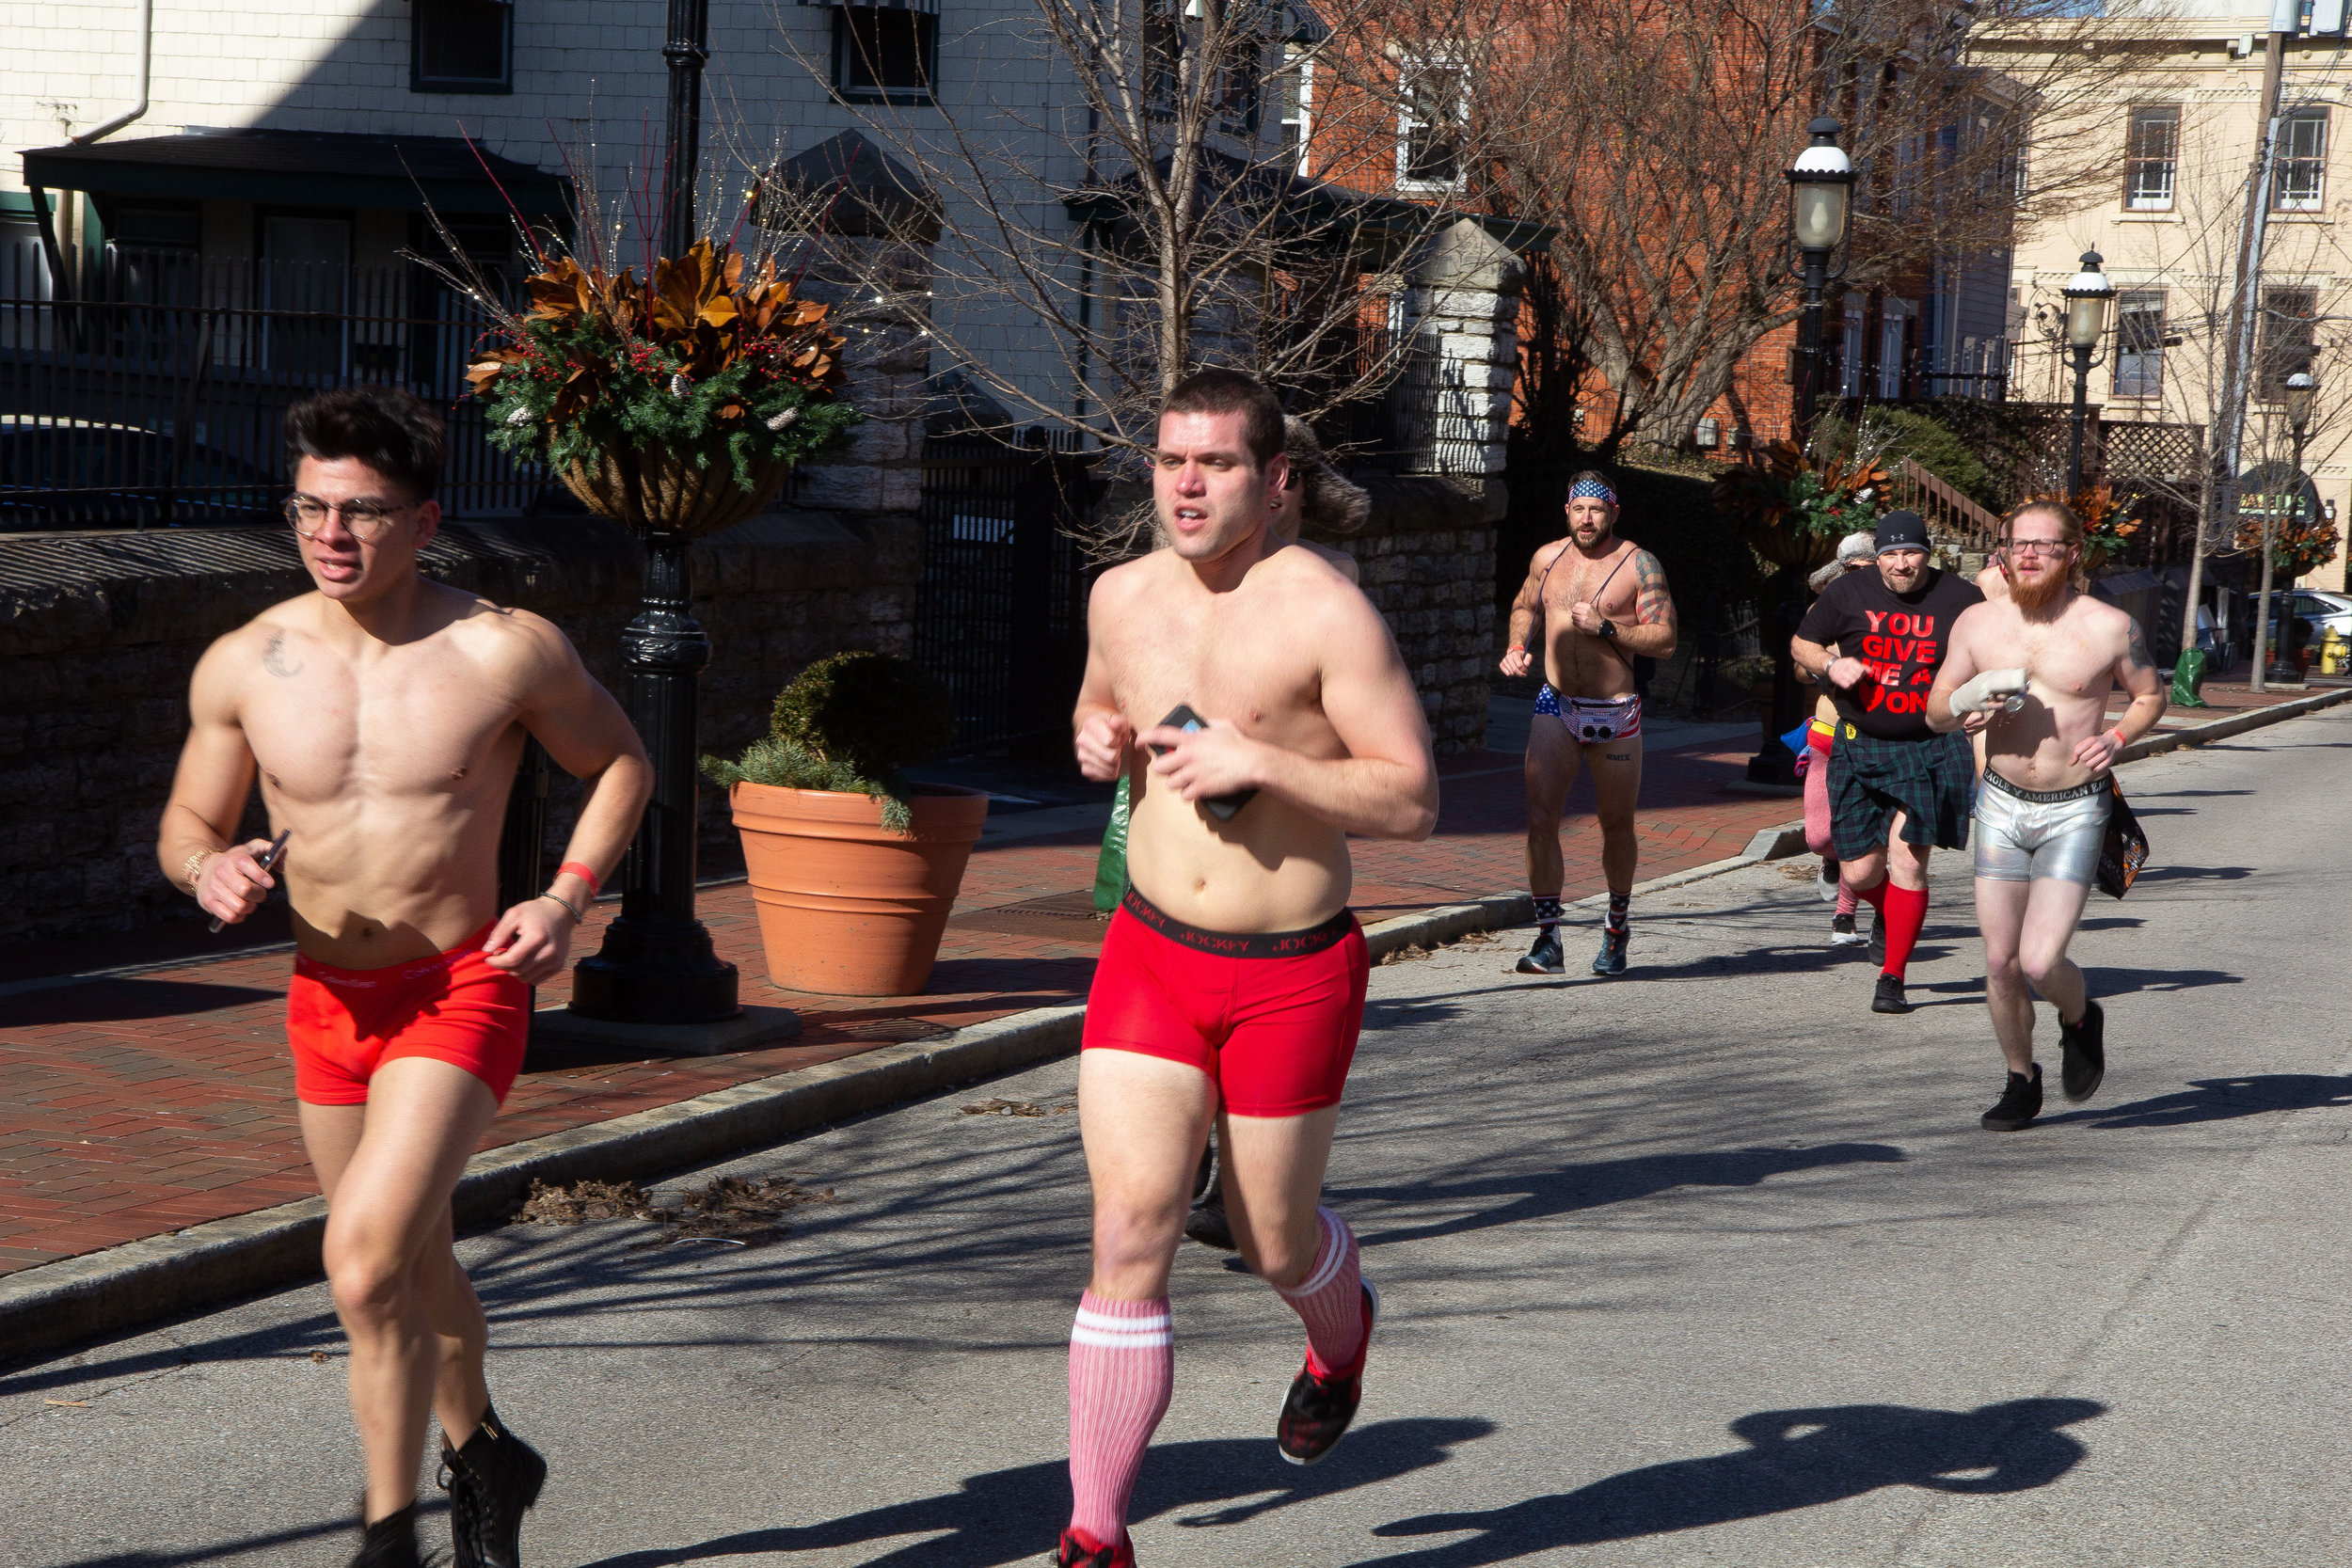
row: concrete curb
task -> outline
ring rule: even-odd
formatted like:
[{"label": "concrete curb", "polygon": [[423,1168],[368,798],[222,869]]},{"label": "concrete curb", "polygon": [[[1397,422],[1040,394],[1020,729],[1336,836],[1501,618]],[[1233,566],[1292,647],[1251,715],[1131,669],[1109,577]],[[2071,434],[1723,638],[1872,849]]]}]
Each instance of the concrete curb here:
[{"label": "concrete curb", "polygon": [[2151,735],[2125,747],[2116,760],[2120,764],[2230,737],[2352,700],[2352,686],[2315,693],[2264,708],[2252,710],[2201,725]]},{"label": "concrete curb", "polygon": [[[725,1158],[816,1127],[1075,1052],[1085,1008],[1068,1006],[1035,1009],[961,1029],[936,1041],[893,1045],[623,1117],[486,1150],[470,1160],[453,1200],[460,1229],[489,1224],[527,1193],[531,1182],[650,1176]],[[324,1199],[313,1197],[122,1244],[0,1277],[0,1366],[22,1364],[33,1355],[294,1282],[316,1278],[326,1211]],[[1405,947],[1439,945],[1478,930],[1527,924],[1534,916],[1529,895],[1509,894],[1383,921],[1365,931],[1374,960]],[[1637,895],[1676,887],[1804,849],[1802,822],[1758,832],[1744,853],[1639,883]],[[1596,895],[1576,907],[1600,907],[1606,898]]]}]

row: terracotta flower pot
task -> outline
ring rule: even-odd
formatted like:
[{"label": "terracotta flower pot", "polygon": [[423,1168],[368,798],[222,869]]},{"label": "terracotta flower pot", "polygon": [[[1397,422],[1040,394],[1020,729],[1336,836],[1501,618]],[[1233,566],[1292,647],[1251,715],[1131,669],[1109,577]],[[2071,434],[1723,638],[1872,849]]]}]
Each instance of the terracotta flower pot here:
[{"label": "terracotta flower pot", "polygon": [[865,794],[794,789],[740,783],[730,790],[732,812],[742,840],[771,982],[782,988],[823,994],[898,995],[921,992],[927,982],[973,845],[985,820],[989,797],[981,791],[926,784],[913,801],[914,833],[904,837],[883,827],[879,803]]}]

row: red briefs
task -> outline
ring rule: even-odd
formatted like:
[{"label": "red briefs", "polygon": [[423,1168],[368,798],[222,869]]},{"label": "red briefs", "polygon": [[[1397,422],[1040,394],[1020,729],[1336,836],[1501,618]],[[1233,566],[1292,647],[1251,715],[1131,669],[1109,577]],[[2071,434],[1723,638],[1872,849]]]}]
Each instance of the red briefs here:
[{"label": "red briefs", "polygon": [[1364,1013],[1369,959],[1360,926],[1345,908],[1318,927],[1295,932],[1238,934],[1209,931],[1177,922],[1130,889],[1106,933],[1088,1003],[1081,1048],[1123,1050],[1186,1063],[1208,1074],[1231,1114],[1264,1117],[1295,1116],[1339,1103]]},{"label": "red briefs", "polygon": [[299,1101],[317,1105],[364,1104],[371,1077],[386,1062],[405,1057],[427,1057],[457,1066],[480,1079],[502,1103],[523,1060],[530,1026],[530,988],[512,974],[490,965],[480,948],[495,922],[437,957],[370,970],[347,970],[298,957],[288,997],[288,1025]]}]

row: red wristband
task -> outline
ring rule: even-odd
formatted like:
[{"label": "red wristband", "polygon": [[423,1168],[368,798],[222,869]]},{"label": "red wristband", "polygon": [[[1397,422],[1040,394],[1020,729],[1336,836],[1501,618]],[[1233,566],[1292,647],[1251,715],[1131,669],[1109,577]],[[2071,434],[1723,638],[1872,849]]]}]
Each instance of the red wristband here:
[{"label": "red wristband", "polygon": [[588,883],[591,899],[599,895],[601,888],[600,879],[589,866],[575,861],[566,861],[559,866],[557,876],[569,873],[578,875]]},{"label": "red wristband", "polygon": [[2117,725],[2111,728],[2106,734],[2119,751],[2129,744],[2121,726]]}]

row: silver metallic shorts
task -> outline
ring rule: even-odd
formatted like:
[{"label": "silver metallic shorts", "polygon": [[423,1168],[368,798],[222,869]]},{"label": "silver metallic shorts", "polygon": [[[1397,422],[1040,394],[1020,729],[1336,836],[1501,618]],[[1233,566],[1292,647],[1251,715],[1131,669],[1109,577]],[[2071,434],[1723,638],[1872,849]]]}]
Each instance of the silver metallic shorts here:
[{"label": "silver metallic shorts", "polygon": [[2009,783],[1988,768],[1982,778],[1976,807],[1975,876],[1984,879],[2015,881],[2056,878],[2089,885],[2094,881],[2110,810],[2110,784],[2105,777],[2061,791],[2027,791]]}]

